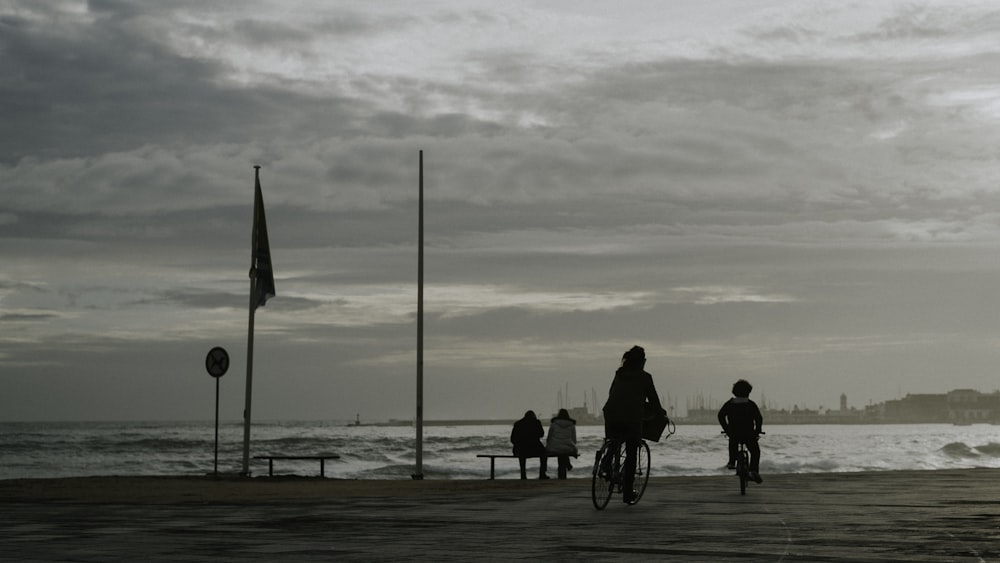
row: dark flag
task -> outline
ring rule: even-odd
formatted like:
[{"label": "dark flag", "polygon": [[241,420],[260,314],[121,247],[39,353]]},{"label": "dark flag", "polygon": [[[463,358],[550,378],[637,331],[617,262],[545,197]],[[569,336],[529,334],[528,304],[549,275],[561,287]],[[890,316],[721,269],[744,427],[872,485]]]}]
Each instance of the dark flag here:
[{"label": "dark flag", "polygon": [[264,306],[267,300],[276,295],[273,273],[262,194],[259,178],[259,167],[255,167],[255,190],[254,213],[252,240],[252,260],[251,275],[255,282],[254,287],[255,307]]}]

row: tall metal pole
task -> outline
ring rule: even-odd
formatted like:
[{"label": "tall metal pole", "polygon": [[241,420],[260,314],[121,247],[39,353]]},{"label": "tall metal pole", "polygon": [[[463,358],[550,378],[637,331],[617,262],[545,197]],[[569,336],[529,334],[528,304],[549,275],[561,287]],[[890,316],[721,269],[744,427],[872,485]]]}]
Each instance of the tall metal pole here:
[{"label": "tall metal pole", "polygon": [[214,469],[213,474],[218,476],[218,445],[219,441],[218,437],[219,421],[219,396],[220,378],[215,376],[216,387],[215,402],[215,437],[214,460]]},{"label": "tall metal pole", "polygon": [[423,181],[423,150],[419,150],[419,201],[418,206],[419,210],[418,231],[418,293],[417,316],[417,371],[416,394],[416,471],[411,477],[416,480],[423,480],[423,475],[422,469],[423,445],[422,435],[423,431],[423,295],[424,273],[424,216],[423,193],[424,188]]},{"label": "tall metal pole", "polygon": [[[254,321],[257,302],[256,297],[256,257],[252,256],[250,275],[250,285],[248,335],[246,379],[244,417],[244,432],[242,466],[242,476],[250,477],[249,462],[250,430],[251,422],[252,388],[254,337]],[[255,165],[255,180],[259,175],[260,165]]]},{"label": "tall metal pole", "polygon": [[252,392],[253,356],[254,340],[255,294],[255,276],[251,273],[251,281],[248,338],[246,381],[244,416],[244,431],[243,448],[242,471],[242,476],[250,476],[249,465],[249,454],[250,436]]},{"label": "tall metal pole", "polygon": [[243,445],[242,476],[250,476],[249,465],[249,453],[252,397],[253,349],[254,337],[254,321],[255,311],[253,298],[255,281],[251,278],[251,294],[249,319],[247,361],[244,418],[244,436]]}]

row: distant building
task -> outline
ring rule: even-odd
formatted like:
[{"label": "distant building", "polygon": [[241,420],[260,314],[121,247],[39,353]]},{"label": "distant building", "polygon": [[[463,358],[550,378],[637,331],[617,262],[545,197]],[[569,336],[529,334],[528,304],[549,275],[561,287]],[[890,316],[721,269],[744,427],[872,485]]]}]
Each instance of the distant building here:
[{"label": "distant building", "polygon": [[866,422],[865,417],[865,412],[852,408],[848,408],[847,401],[847,395],[843,393],[840,396],[840,405],[839,410],[827,410],[823,415],[825,423],[859,423]]},{"label": "distant building", "polygon": [[1000,422],[1000,392],[994,392],[987,395],[974,390],[966,389],[958,389],[950,392],[945,396],[949,415],[949,421],[958,424],[984,422]]},{"label": "distant building", "polygon": [[904,398],[895,400],[886,401],[883,416],[885,422],[908,423],[920,423],[949,422],[948,407],[945,394],[907,394]]},{"label": "distant building", "polygon": [[603,425],[603,417],[599,415],[595,415],[590,413],[586,405],[582,407],[575,407],[567,409],[570,417],[575,420],[578,425]]},{"label": "distant building", "polygon": [[947,422],[959,424],[1000,422],[1000,392],[984,393],[970,389],[956,389],[944,394],[928,394],[908,395],[902,399],[886,402],[882,418],[884,422]]}]

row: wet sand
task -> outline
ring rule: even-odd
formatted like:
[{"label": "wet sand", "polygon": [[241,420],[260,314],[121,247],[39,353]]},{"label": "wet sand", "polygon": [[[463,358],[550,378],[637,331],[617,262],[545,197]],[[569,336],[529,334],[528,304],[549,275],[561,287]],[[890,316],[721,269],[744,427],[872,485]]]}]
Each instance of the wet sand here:
[{"label": "wet sand", "polygon": [[115,477],[0,481],[0,561],[397,561],[404,560],[455,561],[523,559],[565,561],[589,560],[720,561],[868,561],[1000,561],[1000,470],[969,470],[767,475],[764,485],[751,485],[746,496],[740,496],[735,478],[721,473],[718,477],[654,477],[639,505],[625,506],[617,498],[602,512],[591,506],[589,479],[550,480],[400,481],[305,478]]}]

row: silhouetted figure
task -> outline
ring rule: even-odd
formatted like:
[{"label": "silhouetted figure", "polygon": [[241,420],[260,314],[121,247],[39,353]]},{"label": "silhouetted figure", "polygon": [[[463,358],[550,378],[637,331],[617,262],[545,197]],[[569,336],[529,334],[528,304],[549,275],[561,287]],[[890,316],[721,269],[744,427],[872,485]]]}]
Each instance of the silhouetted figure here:
[{"label": "silhouetted figure", "polygon": [[526,479],[526,457],[540,457],[539,479],[548,479],[546,472],[547,460],[545,448],[541,441],[544,431],[541,423],[533,411],[529,410],[525,413],[524,417],[514,423],[510,438],[513,445],[513,454],[519,456],[520,472],[521,479]]},{"label": "silhouetted figure", "polygon": [[755,402],[748,398],[752,390],[752,386],[748,381],[741,379],[733,384],[732,391],[733,397],[724,404],[718,413],[718,421],[729,438],[729,460],[726,468],[735,469],[739,446],[741,442],[745,444],[750,457],[750,478],[758,483],[763,483],[759,473],[760,449],[758,440],[761,433],[763,420],[761,412]]},{"label": "silhouetted figure", "polygon": [[630,504],[635,500],[635,492],[633,487],[637,456],[637,451],[642,439],[642,422],[648,403],[650,411],[666,414],[661,404],[651,375],[643,369],[646,361],[644,348],[635,346],[623,355],[621,365],[616,371],[603,412],[605,421],[606,438],[626,441],[626,457],[623,469],[623,501]]},{"label": "silhouetted figure", "polygon": [[558,456],[558,479],[567,479],[567,472],[572,469],[569,457],[577,455],[576,436],[576,421],[570,417],[567,409],[560,409],[557,416],[551,419],[546,439],[546,450],[549,456]]}]

